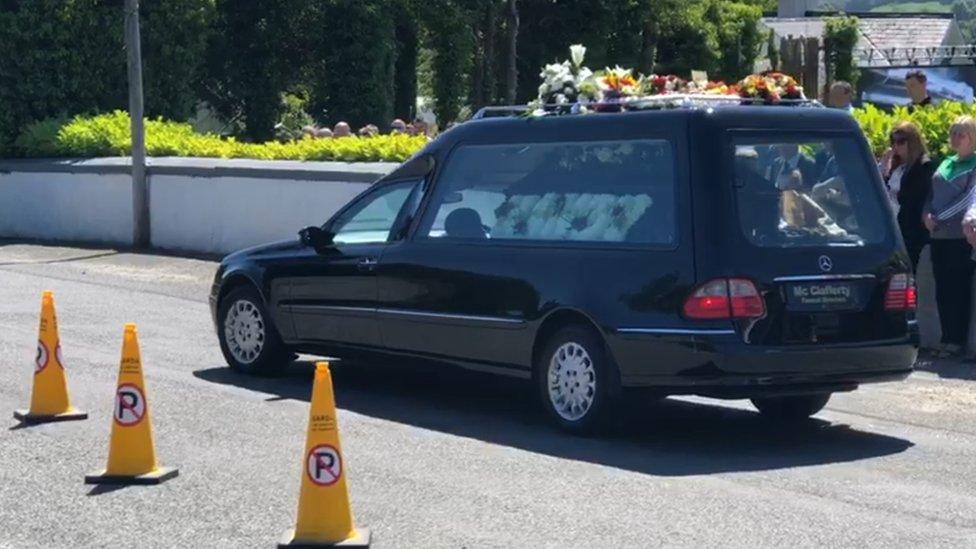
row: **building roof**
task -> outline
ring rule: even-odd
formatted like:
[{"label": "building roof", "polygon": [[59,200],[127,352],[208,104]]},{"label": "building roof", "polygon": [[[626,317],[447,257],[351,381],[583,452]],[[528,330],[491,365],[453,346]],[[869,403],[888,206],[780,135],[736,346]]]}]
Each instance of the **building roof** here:
[{"label": "building roof", "polygon": [[[861,34],[857,49],[879,49],[913,47],[919,48],[936,47],[946,44],[949,40],[953,28],[954,20],[951,16],[913,15],[915,14],[893,16],[889,15],[879,16],[872,14],[858,14],[859,26]],[[790,18],[768,17],[761,21],[779,37],[822,37],[825,25],[825,17],[818,15],[814,16]]]},{"label": "building roof", "polygon": [[880,49],[904,47],[937,47],[945,44],[951,31],[953,19],[946,18],[899,17],[901,18],[867,18],[859,19],[859,25],[862,35],[861,42],[869,42],[864,47],[872,47]]}]

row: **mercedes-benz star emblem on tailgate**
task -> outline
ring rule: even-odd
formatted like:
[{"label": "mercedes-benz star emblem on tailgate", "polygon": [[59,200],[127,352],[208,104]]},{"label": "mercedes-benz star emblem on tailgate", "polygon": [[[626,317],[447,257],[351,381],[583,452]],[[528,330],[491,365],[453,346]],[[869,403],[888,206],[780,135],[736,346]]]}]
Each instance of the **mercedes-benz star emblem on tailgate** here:
[{"label": "mercedes-benz star emblem on tailgate", "polygon": [[828,272],[832,270],[833,264],[832,260],[826,255],[823,255],[819,257],[818,261],[820,269],[825,272]]}]

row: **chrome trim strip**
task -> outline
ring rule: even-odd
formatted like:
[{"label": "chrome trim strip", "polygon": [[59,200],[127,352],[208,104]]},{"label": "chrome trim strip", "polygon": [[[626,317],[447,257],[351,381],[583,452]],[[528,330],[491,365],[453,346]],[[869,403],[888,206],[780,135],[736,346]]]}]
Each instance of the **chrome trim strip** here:
[{"label": "chrome trim strip", "polygon": [[872,274],[836,274],[834,275],[813,275],[785,276],[773,278],[774,282],[812,281],[831,280],[851,280],[874,279],[877,277]]},{"label": "chrome trim strip", "polygon": [[400,316],[410,316],[426,318],[436,318],[456,320],[462,320],[511,324],[524,324],[526,320],[508,318],[467,315],[440,313],[394,309],[377,309],[377,313]]},{"label": "chrome trim strip", "polygon": [[376,313],[376,308],[339,306],[334,306],[303,304],[296,305],[292,304],[284,306],[295,312],[347,312],[370,313]]},{"label": "chrome trim strip", "polygon": [[615,331],[619,333],[630,334],[647,334],[670,335],[736,335],[735,330],[727,329],[689,329],[667,328],[619,328]]}]

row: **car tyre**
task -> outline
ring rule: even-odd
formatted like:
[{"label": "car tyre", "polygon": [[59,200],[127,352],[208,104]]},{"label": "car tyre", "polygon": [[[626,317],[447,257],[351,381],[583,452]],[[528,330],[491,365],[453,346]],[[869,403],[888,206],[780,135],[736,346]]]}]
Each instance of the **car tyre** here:
[{"label": "car tyre", "polygon": [[561,329],[550,337],[536,358],[535,375],[541,402],[549,418],[561,429],[574,434],[594,434],[606,428],[618,401],[620,383],[617,368],[606,349],[604,342],[592,329],[578,325],[571,325]]},{"label": "car tyre", "polygon": [[258,292],[251,287],[243,286],[232,290],[220,301],[218,309],[218,337],[221,350],[229,366],[237,372],[258,375],[273,375],[279,373],[291,360],[292,352],[285,347]]},{"label": "car tyre", "polygon": [[750,400],[763,416],[778,420],[805,420],[822,410],[832,395],[828,394],[818,394],[763,398],[756,398]]}]

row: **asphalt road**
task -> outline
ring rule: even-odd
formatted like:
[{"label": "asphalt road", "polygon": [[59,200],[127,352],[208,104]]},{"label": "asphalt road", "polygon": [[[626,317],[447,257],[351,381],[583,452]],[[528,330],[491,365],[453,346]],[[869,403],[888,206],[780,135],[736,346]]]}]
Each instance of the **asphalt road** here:
[{"label": "asphalt road", "polygon": [[[718,546],[729,547],[974,547],[976,537],[976,365],[926,363],[907,382],[873,386],[835,397],[816,420],[799,428],[765,422],[745,403],[689,399],[630,404],[632,423],[601,439],[579,439],[553,431],[530,403],[526,384],[469,373],[341,364],[334,367],[340,426],[355,519],[374,531],[374,547],[588,547]],[[205,302],[215,263],[171,257],[0,243],[0,413],[8,426],[0,431],[0,547],[271,547],[295,519],[311,379],[311,363],[297,362],[283,378],[259,379],[234,374],[224,367]],[[104,491],[83,484],[84,475],[105,465],[123,322],[138,322],[158,455],[162,464],[180,467],[180,476],[164,485]],[[28,404],[41,290],[54,290],[73,403],[91,413],[88,421],[18,428],[10,413]]]}]

